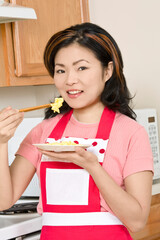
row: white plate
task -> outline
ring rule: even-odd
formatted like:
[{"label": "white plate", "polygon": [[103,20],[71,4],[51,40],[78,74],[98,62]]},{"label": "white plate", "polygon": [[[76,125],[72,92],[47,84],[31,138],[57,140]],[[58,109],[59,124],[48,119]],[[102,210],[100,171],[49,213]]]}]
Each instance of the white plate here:
[{"label": "white plate", "polygon": [[58,152],[69,151],[75,151],[75,149],[77,146],[81,147],[85,149],[91,146],[92,145],[87,144],[83,144],[71,145],[57,145],[41,144],[32,144],[35,146],[43,150]]}]

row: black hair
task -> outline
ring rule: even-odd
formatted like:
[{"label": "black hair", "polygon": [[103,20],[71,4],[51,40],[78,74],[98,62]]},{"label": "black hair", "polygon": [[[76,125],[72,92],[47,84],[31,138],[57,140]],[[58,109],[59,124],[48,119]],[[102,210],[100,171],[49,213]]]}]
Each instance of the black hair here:
[{"label": "black hair", "polygon": [[[107,67],[109,62],[113,61],[113,73],[111,77],[105,84],[104,90],[101,95],[101,102],[110,109],[117,111],[135,120],[136,115],[129,105],[132,99],[126,83],[125,77],[123,73],[123,62],[121,53],[119,48],[117,44],[111,35],[105,30],[99,26],[95,24],[91,23],[82,23],[70,27],[53,35],[49,40],[46,46],[44,53],[44,63],[50,75],[54,78],[54,70],[55,66],[54,62],[56,54],[61,48],[66,47],[73,43],[77,43],[80,45],[89,49],[94,53],[96,57],[101,63],[103,67]],[[53,117],[57,115],[57,113],[54,113],[50,108],[45,110],[45,119]],[[68,112],[71,108],[65,101],[60,109],[61,113]]]}]

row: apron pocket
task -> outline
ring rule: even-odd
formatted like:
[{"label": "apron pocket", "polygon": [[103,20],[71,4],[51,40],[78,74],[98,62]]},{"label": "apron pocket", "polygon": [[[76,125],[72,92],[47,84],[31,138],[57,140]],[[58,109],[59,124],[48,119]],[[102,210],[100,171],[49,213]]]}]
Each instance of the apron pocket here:
[{"label": "apron pocket", "polygon": [[89,174],[86,170],[82,169],[56,169],[46,168],[46,188],[47,204],[54,205],[88,205],[89,180]]}]

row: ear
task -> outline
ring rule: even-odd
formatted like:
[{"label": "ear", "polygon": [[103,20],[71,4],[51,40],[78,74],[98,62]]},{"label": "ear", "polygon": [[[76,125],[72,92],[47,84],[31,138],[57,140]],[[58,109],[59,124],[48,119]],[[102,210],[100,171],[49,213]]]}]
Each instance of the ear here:
[{"label": "ear", "polygon": [[105,74],[104,72],[105,76],[104,75],[105,78],[105,82],[109,80],[113,73],[113,62],[111,62],[113,61],[109,62],[107,67],[105,69]]}]

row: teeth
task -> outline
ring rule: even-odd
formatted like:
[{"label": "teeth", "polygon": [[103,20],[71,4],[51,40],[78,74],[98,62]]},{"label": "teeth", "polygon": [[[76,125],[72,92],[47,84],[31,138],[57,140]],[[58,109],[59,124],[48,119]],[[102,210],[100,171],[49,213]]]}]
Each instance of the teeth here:
[{"label": "teeth", "polygon": [[77,94],[81,92],[82,91],[68,91],[69,94]]}]

